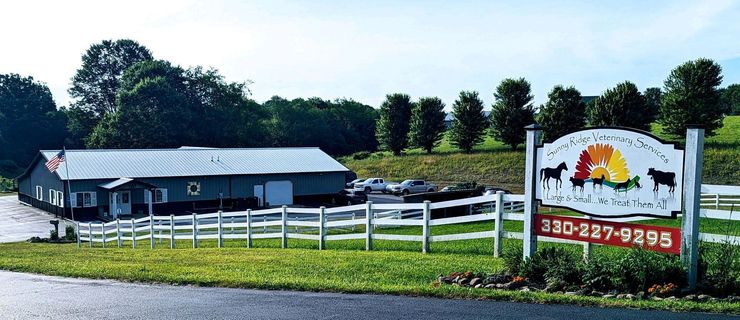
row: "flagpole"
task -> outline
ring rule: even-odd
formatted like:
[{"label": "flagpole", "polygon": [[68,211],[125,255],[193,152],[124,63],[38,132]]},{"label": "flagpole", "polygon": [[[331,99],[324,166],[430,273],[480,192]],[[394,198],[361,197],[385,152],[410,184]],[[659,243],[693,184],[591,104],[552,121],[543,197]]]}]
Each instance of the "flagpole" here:
[{"label": "flagpole", "polygon": [[71,218],[73,222],[75,221],[74,212],[74,208],[71,204],[71,199],[72,195],[70,182],[69,169],[69,160],[68,156],[66,152],[66,146],[63,146],[64,158],[66,175],[67,187],[67,192],[69,200],[68,203],[71,213]]}]

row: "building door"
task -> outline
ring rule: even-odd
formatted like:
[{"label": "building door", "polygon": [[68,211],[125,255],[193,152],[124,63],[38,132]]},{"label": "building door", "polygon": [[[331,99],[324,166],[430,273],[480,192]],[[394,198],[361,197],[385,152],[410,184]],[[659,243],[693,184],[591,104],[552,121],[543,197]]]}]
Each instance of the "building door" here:
[{"label": "building door", "polygon": [[116,191],[115,200],[112,192],[111,195],[111,202],[115,202],[115,210],[111,205],[113,212],[110,212],[114,218],[117,218],[119,214],[122,215],[131,215],[131,196],[130,191]]},{"label": "building door", "polygon": [[257,206],[260,207],[264,206],[264,186],[262,185],[254,185],[254,190],[253,194],[257,199]]},{"label": "building door", "polygon": [[291,181],[285,180],[283,181],[268,181],[265,185],[265,202],[266,206],[289,205],[293,204],[293,186]]}]

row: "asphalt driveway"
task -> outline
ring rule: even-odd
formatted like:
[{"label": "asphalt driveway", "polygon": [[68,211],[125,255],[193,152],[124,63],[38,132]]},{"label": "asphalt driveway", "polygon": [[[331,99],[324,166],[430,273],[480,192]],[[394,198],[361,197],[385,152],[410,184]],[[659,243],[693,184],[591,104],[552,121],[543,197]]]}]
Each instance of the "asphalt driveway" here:
[{"label": "asphalt driveway", "polygon": [[[39,209],[33,207],[20,204],[16,195],[9,196],[0,196],[0,243],[5,242],[11,242],[24,241],[34,236],[45,237],[49,237],[49,231],[54,227],[48,222],[55,219],[53,215]],[[60,236],[64,236],[64,223],[60,221]]]}]

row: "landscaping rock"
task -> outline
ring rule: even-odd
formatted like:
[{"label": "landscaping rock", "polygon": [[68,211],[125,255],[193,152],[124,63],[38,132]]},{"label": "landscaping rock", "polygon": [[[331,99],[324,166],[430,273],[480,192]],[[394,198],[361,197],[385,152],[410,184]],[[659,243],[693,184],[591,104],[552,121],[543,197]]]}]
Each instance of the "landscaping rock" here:
[{"label": "landscaping rock", "polygon": [[578,295],[582,295],[577,292],[573,291],[569,291],[564,293],[566,294],[564,295],[574,295],[572,296]]},{"label": "landscaping rock", "polygon": [[697,297],[698,302],[699,301],[704,302],[710,300],[712,297],[710,295],[702,294]]},{"label": "landscaping rock", "polygon": [[655,296],[651,298],[652,300],[656,301],[660,301],[664,300],[664,299],[660,297]]},{"label": "landscaping rock", "polygon": [[479,278],[473,278],[470,282],[470,286],[474,286],[474,287],[480,284],[481,284],[481,279]]},{"label": "landscaping rock", "polygon": [[623,297],[626,299],[631,300],[636,300],[637,298],[637,296],[632,294],[627,294]]},{"label": "landscaping rock", "polygon": [[483,280],[483,283],[486,284],[506,283],[512,280],[511,277],[504,275],[492,275],[494,276],[490,276]]},{"label": "landscaping rock", "polygon": [[506,284],[498,283],[496,285],[495,283],[495,288],[500,289],[506,289]]},{"label": "landscaping rock", "polygon": [[663,300],[670,301],[678,300],[675,296],[671,296],[666,298]]},{"label": "landscaping rock", "polygon": [[462,286],[466,285],[470,282],[469,281],[467,278],[463,278],[458,281],[458,283]]},{"label": "landscaping rock", "polygon": [[473,287],[477,289],[482,287],[482,284],[478,283],[480,284],[477,284]]},{"label": "landscaping rock", "polygon": [[606,294],[602,296],[602,298],[611,299],[611,298],[615,298],[616,296],[613,294]]},{"label": "landscaping rock", "polygon": [[697,296],[693,294],[688,294],[690,295],[686,295],[683,299],[684,300],[690,301],[694,301],[697,300]]},{"label": "landscaping rock", "polygon": [[642,299],[646,296],[644,291],[641,291],[637,293],[636,296],[638,299]]},{"label": "landscaping rock", "polygon": [[486,284],[484,287],[484,288],[489,289],[496,289],[497,284],[489,283],[491,284]]},{"label": "landscaping rock", "polygon": [[625,299],[626,295],[627,294],[619,294],[615,296],[617,297],[615,298],[620,299]]},{"label": "landscaping rock", "polygon": [[605,293],[598,291],[592,291],[591,294],[591,296],[600,297],[605,295]]},{"label": "landscaping rock", "polygon": [[522,292],[529,292],[532,290],[529,287],[525,286],[519,289]]},{"label": "landscaping rock", "polygon": [[727,301],[732,302],[740,302],[740,297],[738,296],[728,296],[726,299]]},{"label": "landscaping rock", "polygon": [[517,289],[525,285],[524,282],[519,282],[511,281],[503,285],[503,288],[508,290],[512,290]]}]

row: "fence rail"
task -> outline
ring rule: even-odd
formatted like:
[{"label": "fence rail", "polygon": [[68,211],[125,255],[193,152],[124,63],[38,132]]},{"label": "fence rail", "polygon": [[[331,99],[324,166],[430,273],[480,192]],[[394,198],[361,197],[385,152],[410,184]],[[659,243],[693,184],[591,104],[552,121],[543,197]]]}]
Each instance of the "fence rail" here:
[{"label": "fence rail", "polygon": [[[523,221],[523,195],[497,193],[463,199],[431,203],[376,204],[372,203],[333,208],[291,208],[287,207],[226,213],[220,212],[182,216],[150,216],[137,219],[117,220],[105,223],[78,223],[78,246],[83,242],[100,243],[105,247],[113,241],[119,248],[128,240],[135,249],[137,242],[148,240],[152,249],[156,242],[168,241],[171,248],[175,248],[177,240],[192,240],[192,248],[197,248],[200,240],[218,240],[218,247],[222,247],[225,239],[246,240],[247,247],[251,247],[253,239],[281,239],[281,247],[287,247],[289,239],[298,239],[319,241],[319,249],[325,249],[325,242],[358,239],[364,239],[366,250],[372,250],[372,240],[381,240],[422,242],[422,252],[429,252],[429,243],[477,239],[493,239],[494,254],[498,256],[501,252],[502,239],[523,239],[523,233],[506,231],[501,227],[504,220]],[[740,221],[740,215],[724,209],[726,203],[733,204],[740,201],[740,187],[727,186],[703,185],[701,217]],[[430,235],[430,227],[486,221],[492,222],[490,231],[437,235]],[[473,208],[470,215],[435,219],[431,219],[431,210],[448,208],[466,206]],[[414,226],[422,228],[422,235],[403,235],[387,233],[376,233],[375,228]],[[700,239],[707,242],[740,244],[740,236],[700,233]],[[589,244],[578,241],[541,237],[537,240],[584,245],[584,252]],[[650,220],[654,218],[633,217],[611,220],[628,221]],[[340,234],[328,234],[329,229],[345,231]],[[365,227],[364,232],[357,232],[357,227]]]}]

